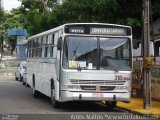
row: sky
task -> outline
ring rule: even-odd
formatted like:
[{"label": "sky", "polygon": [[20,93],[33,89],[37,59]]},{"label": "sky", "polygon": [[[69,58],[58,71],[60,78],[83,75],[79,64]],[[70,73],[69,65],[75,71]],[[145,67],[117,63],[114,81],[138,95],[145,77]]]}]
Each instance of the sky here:
[{"label": "sky", "polygon": [[3,0],[3,3],[4,7],[3,5],[5,12],[6,10],[9,11],[13,8],[16,8],[20,6],[22,4],[17,0]]}]

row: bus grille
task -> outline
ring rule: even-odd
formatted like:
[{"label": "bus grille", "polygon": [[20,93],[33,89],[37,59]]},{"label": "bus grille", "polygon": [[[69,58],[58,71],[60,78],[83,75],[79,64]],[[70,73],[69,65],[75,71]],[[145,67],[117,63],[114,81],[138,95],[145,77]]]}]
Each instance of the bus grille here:
[{"label": "bus grille", "polygon": [[[109,91],[114,90],[116,86],[100,86],[99,92],[100,91]],[[93,90],[97,91],[96,88],[96,86],[80,86],[82,90]]]},{"label": "bus grille", "polygon": [[118,81],[114,80],[71,80],[69,81],[73,84],[84,84],[88,85],[86,84],[100,85],[124,85],[126,81],[121,81],[123,80],[119,81],[121,80]]}]

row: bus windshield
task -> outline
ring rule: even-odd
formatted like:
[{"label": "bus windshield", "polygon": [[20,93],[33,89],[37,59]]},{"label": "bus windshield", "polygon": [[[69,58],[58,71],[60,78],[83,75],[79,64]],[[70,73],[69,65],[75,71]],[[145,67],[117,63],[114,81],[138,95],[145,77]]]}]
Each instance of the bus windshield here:
[{"label": "bus windshield", "polygon": [[65,37],[63,49],[63,67],[66,69],[78,69],[76,68],[85,69],[91,69],[96,70],[94,69],[101,70],[110,70],[110,69],[118,71],[121,70],[131,70],[131,49],[130,45],[131,43],[129,39],[127,38],[117,38],[93,37],[84,37],[72,36],[69,36]]}]

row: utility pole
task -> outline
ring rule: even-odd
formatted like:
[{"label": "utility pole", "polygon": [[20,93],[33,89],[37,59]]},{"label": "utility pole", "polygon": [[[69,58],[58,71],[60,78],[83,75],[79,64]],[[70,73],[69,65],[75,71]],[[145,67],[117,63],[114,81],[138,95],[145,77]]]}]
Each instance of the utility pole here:
[{"label": "utility pole", "polygon": [[144,16],[143,15],[144,20],[144,28],[143,26],[144,32],[143,36],[144,40],[144,43],[143,41],[144,45],[143,44],[144,49],[143,47],[144,53],[144,57],[143,61],[144,60],[143,64],[144,70],[144,96],[143,101],[144,105],[144,109],[150,109],[151,107],[151,77],[150,73],[153,60],[150,56],[150,51],[149,53],[150,49],[150,21],[149,6],[149,0],[143,0],[144,12],[143,10],[144,14],[143,12]]}]

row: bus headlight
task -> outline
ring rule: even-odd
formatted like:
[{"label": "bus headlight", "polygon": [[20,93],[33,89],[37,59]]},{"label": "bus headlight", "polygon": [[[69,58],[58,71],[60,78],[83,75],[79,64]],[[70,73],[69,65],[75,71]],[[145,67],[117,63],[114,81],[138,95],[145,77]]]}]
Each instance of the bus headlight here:
[{"label": "bus headlight", "polygon": [[117,90],[127,90],[128,92],[128,87],[126,86],[118,86],[114,89]]}]

